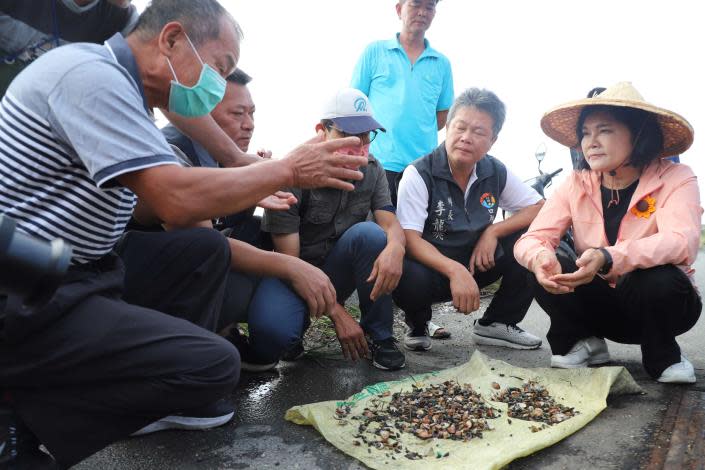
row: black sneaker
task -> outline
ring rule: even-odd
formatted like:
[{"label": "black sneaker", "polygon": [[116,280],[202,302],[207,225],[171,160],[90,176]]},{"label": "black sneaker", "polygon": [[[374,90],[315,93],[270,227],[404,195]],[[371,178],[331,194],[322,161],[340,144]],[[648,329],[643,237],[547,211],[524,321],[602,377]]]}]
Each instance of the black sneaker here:
[{"label": "black sneaker", "polygon": [[226,338],[238,349],[241,359],[241,369],[250,372],[261,372],[273,370],[279,361],[271,362],[263,361],[257,358],[253,352],[249,344],[248,337],[243,335],[238,330],[233,330]]},{"label": "black sneaker", "polygon": [[302,341],[295,342],[295,344],[285,351],[280,360],[287,361],[296,361],[300,359],[305,353],[304,345]]},{"label": "black sneaker", "polygon": [[176,429],[187,430],[206,430],[223,425],[230,421],[234,415],[235,410],[233,405],[225,399],[222,399],[209,405],[202,407],[181,412],[166,417],[152,423],[132,434],[132,436],[138,436],[152,433],[164,430]]},{"label": "black sneaker", "polygon": [[386,339],[377,341],[373,340],[370,343],[370,349],[372,357],[372,362],[375,367],[385,370],[395,370],[403,368],[405,365],[405,357],[398,347],[394,336]]}]

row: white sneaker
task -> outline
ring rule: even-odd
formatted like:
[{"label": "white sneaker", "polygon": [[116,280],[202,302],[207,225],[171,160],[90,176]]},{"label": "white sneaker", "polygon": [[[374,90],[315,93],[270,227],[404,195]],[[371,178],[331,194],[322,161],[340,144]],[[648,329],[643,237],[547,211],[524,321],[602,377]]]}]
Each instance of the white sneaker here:
[{"label": "white sneaker", "polygon": [[515,325],[494,322],[486,326],[481,325],[479,321],[475,321],[473,332],[474,343],[478,344],[507,347],[517,349],[536,349],[542,344],[542,340],[534,335],[527,332]]},{"label": "white sneaker", "polygon": [[235,410],[234,406],[227,400],[221,399],[214,403],[200,408],[168,416],[156,421],[133,433],[131,436],[139,436],[165,430],[175,429],[186,430],[205,430],[220,426],[225,424],[233,418]]},{"label": "white sneaker", "polygon": [[597,337],[589,337],[576,342],[567,355],[553,355],[551,358],[551,367],[558,368],[575,368],[586,367],[589,365],[594,365],[603,364],[609,362],[611,358],[605,340]]},{"label": "white sneaker", "polygon": [[657,380],[658,382],[665,383],[695,383],[696,379],[693,366],[688,360],[688,359],[681,355],[681,361],[673,364],[664,370],[661,375]]}]

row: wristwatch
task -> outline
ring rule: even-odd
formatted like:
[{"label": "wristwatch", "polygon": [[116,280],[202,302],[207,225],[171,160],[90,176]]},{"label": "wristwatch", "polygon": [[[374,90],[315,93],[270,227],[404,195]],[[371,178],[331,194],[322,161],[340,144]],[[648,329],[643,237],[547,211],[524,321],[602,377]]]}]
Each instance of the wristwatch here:
[{"label": "wristwatch", "polygon": [[603,247],[597,249],[603,254],[605,261],[601,268],[598,270],[598,274],[603,275],[607,275],[611,270],[613,266],[613,260],[608,250]]}]

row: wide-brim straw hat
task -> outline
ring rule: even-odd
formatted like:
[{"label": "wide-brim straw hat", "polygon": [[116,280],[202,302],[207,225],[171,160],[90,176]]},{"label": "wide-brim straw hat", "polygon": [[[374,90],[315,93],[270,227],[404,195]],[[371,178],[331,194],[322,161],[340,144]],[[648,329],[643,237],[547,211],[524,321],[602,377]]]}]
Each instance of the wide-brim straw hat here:
[{"label": "wide-brim straw hat", "polygon": [[601,93],[592,97],[570,102],[556,107],[546,112],[541,120],[541,126],[545,134],[560,143],[569,147],[575,147],[579,146],[576,128],[581,111],[587,106],[602,105],[636,108],[655,114],[662,131],[664,139],[664,150],[657,156],[664,157],[678,155],[684,152],[692,145],[694,137],[694,130],[688,121],[676,113],[653,105],[645,101],[641,95],[630,82],[621,82],[606,89]]}]

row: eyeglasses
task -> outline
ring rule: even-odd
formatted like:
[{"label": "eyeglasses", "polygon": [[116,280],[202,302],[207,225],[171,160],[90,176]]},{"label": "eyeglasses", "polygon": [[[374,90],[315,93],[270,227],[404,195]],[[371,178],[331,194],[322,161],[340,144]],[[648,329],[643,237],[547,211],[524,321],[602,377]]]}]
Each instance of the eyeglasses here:
[{"label": "eyeglasses", "polygon": [[344,131],[332,125],[328,127],[329,130],[334,129],[343,137],[352,137],[350,136],[358,137],[360,140],[362,145],[367,145],[374,141],[379,132],[380,131],[374,130],[365,133],[355,134],[351,134]]}]

